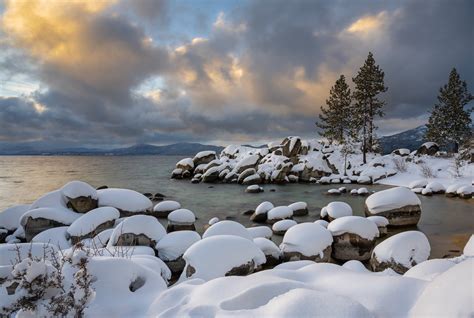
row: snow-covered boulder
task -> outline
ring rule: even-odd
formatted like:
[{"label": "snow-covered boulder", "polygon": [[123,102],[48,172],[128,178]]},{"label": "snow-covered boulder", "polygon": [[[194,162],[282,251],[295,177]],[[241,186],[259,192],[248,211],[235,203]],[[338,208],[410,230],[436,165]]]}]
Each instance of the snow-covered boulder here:
[{"label": "snow-covered boulder", "polygon": [[419,147],[416,152],[416,155],[425,155],[434,156],[439,150],[439,145],[433,142],[426,142]]},{"label": "snow-covered boulder", "polygon": [[113,207],[119,210],[121,217],[125,217],[130,216],[137,214],[150,214],[153,207],[152,201],[142,194],[133,190],[116,188],[107,188],[109,189],[98,190],[99,206],[103,207],[108,206]]},{"label": "snow-covered boulder", "polygon": [[234,275],[241,276],[250,274],[266,262],[265,255],[257,245],[251,240],[233,235],[215,235],[217,236],[208,237],[194,244],[184,253],[183,258],[186,263],[185,268],[180,278],[180,281],[192,278],[199,278],[207,281],[215,278]]},{"label": "snow-covered boulder", "polygon": [[293,215],[293,210],[287,206],[277,206],[270,210],[267,214],[267,223],[273,224],[274,223],[280,220],[287,219],[291,219]]},{"label": "snow-covered boulder", "polygon": [[31,242],[36,243],[48,243],[57,246],[61,250],[67,249],[71,247],[71,241],[67,232],[68,226],[64,226],[62,227],[57,227],[53,228],[43,231],[32,238]]},{"label": "snow-covered boulder", "polygon": [[256,185],[261,183],[262,181],[262,180],[259,174],[255,173],[255,174],[248,176],[242,181],[242,185]]},{"label": "snow-covered boulder", "polygon": [[259,206],[258,205],[255,211],[250,218],[250,220],[254,222],[261,223],[265,222],[267,219],[267,214],[270,210],[274,208],[274,206],[271,202],[267,201],[263,201]]},{"label": "snow-covered boulder", "polygon": [[425,261],[429,258],[431,248],[428,239],[422,232],[416,231],[406,231],[392,236],[385,240],[374,248],[370,262],[373,271],[382,271],[388,268],[392,269],[398,273],[403,274],[409,269],[416,265]]},{"label": "snow-covered boulder", "polygon": [[102,207],[94,209],[83,215],[77,219],[68,227],[67,232],[70,237],[73,244],[75,244],[80,241],[87,238],[91,238],[103,231],[110,228],[114,227],[116,221],[120,216],[120,212],[116,208],[110,207]]},{"label": "snow-covered boulder", "polygon": [[177,169],[181,169],[184,171],[192,171],[194,168],[194,163],[192,158],[185,158],[176,163],[176,167]]},{"label": "snow-covered boulder", "polygon": [[341,191],[339,189],[333,188],[331,190],[330,188],[327,192],[328,195],[341,195]]},{"label": "snow-covered boulder", "polygon": [[273,233],[272,229],[266,226],[257,226],[253,227],[247,228],[247,230],[252,237],[253,238],[260,238],[258,237],[270,239],[272,237]]},{"label": "snow-covered boulder", "polygon": [[244,226],[237,222],[228,220],[224,220],[213,225],[206,230],[203,235],[203,239],[208,238],[214,236],[225,235],[229,235],[238,236],[249,240],[253,240],[252,236],[249,232]]},{"label": "snow-covered boulder", "polygon": [[397,149],[396,148],[393,152],[392,150],[392,154],[404,157],[409,156],[411,151],[409,149],[405,148],[401,148]]},{"label": "snow-covered boulder", "polygon": [[378,228],[380,236],[381,237],[386,235],[387,233],[387,227],[389,224],[389,223],[388,219],[382,216],[381,216],[375,215],[377,216],[371,216],[367,217],[367,219],[375,223]]},{"label": "snow-covered boulder", "polygon": [[333,234],[332,255],[335,259],[343,261],[352,260],[356,260],[363,261],[368,260],[371,256],[372,251],[375,245],[375,241],[379,234],[378,229],[374,222],[359,216],[343,216],[330,222],[327,229]]},{"label": "snow-covered boulder", "polygon": [[330,258],[332,249],[331,246],[333,242],[333,238],[330,231],[319,225],[314,223],[301,223],[292,227],[286,232],[280,247],[284,261],[311,260],[317,262],[328,262]]},{"label": "snow-covered boulder", "polygon": [[445,195],[448,197],[456,197],[457,195],[457,190],[462,187],[465,186],[466,186],[469,184],[455,183],[450,185],[446,188]]},{"label": "snow-covered boulder", "polygon": [[166,231],[156,218],[148,215],[134,215],[123,220],[114,230],[111,235],[108,246],[148,246],[154,249],[158,241],[166,235]]},{"label": "snow-covered boulder", "polygon": [[297,202],[290,204],[288,207],[292,209],[293,211],[293,216],[303,216],[308,215],[308,211],[307,204],[306,202]]},{"label": "snow-covered boulder", "polygon": [[459,197],[464,199],[468,199],[472,198],[474,187],[471,185],[466,185],[459,187],[456,192],[456,193]]},{"label": "snow-covered boulder", "polygon": [[56,190],[45,194],[32,203],[30,209],[45,208],[67,208],[67,200],[65,196],[63,194],[61,190]]},{"label": "snow-covered boulder", "polygon": [[278,246],[272,241],[266,238],[258,237],[259,238],[254,238],[253,241],[260,249],[264,254],[266,258],[266,262],[263,265],[268,267],[272,267],[280,263],[281,253],[281,252]]},{"label": "snow-covered boulder", "polygon": [[167,218],[170,213],[181,208],[181,206],[179,202],[168,200],[160,202],[153,207],[153,214],[155,217],[162,218]]},{"label": "snow-covered boulder", "polygon": [[201,178],[201,181],[205,183],[211,183],[216,182],[219,178],[220,173],[221,171],[221,167],[219,166],[213,166],[205,171]]},{"label": "snow-covered boulder", "polygon": [[368,194],[369,192],[367,188],[363,187],[358,189],[357,190],[357,195],[363,195],[363,196]]},{"label": "snow-covered boulder", "polygon": [[417,179],[419,180],[415,180],[409,183],[408,187],[411,189],[420,188],[425,188],[427,186],[428,182],[428,180],[424,179]]},{"label": "snow-covered boulder", "polygon": [[248,193],[260,193],[264,191],[264,189],[258,185],[256,184],[252,185],[251,185],[246,188],[245,192]]},{"label": "snow-covered boulder", "polygon": [[358,184],[362,184],[367,185],[372,184],[372,180],[370,176],[366,175],[361,175],[361,176],[357,178],[357,182]]},{"label": "snow-covered boulder", "polygon": [[201,151],[194,156],[193,161],[195,167],[196,167],[202,164],[207,164],[212,161],[216,159],[216,155],[215,151]]},{"label": "snow-covered boulder", "polygon": [[297,156],[301,150],[302,142],[301,138],[296,136],[292,136],[285,138],[282,142],[282,147],[283,155],[289,158],[292,158]]},{"label": "snow-covered boulder", "polygon": [[84,182],[80,181],[71,181],[65,185],[61,188],[62,194],[66,197],[67,201],[67,206],[77,212],[81,213],[85,213],[98,207],[98,195],[96,189],[90,185]]},{"label": "snow-covered boulder", "polygon": [[421,217],[421,202],[415,193],[404,187],[397,187],[374,193],[367,198],[365,202],[365,212],[366,216],[379,215],[386,217],[388,219],[391,226],[403,226],[416,225]]},{"label": "snow-covered boulder", "polygon": [[321,215],[322,218],[325,219],[330,222],[338,218],[346,216],[350,216],[353,214],[351,206],[345,202],[337,201],[333,201],[323,208],[325,212],[322,212]]},{"label": "snow-covered boulder", "polygon": [[240,174],[246,170],[251,168],[255,169],[257,165],[260,158],[260,156],[258,155],[249,155],[240,160],[236,165],[235,168],[234,168],[237,173]]},{"label": "snow-covered boulder", "polygon": [[415,317],[472,317],[474,313],[473,300],[473,288],[472,279],[474,264],[474,259],[468,259],[448,269],[438,276],[429,284],[425,288],[410,311],[410,316]]},{"label": "snow-covered boulder", "polygon": [[279,235],[283,236],[289,228],[293,227],[293,226],[297,225],[297,222],[293,220],[287,219],[283,220],[282,220],[275,222],[272,226],[272,230],[275,235]]},{"label": "snow-covered boulder", "polygon": [[86,239],[82,240],[82,242],[86,247],[93,248],[102,248],[106,247],[114,230],[115,229],[108,229],[99,233],[92,238],[90,239]]},{"label": "snow-covered boulder", "polygon": [[430,190],[432,194],[441,194],[445,193],[446,190],[444,186],[440,183],[436,181],[434,181],[429,183],[428,183],[425,188]]},{"label": "snow-covered boulder", "polygon": [[20,220],[20,223],[23,228],[25,232],[25,239],[29,242],[35,236],[45,230],[56,227],[67,226],[73,223],[73,222],[84,214],[77,213],[63,207],[52,207],[50,208],[39,208],[31,210],[23,214]]},{"label": "snow-covered boulder", "polygon": [[196,218],[193,212],[187,209],[179,209],[171,212],[167,217],[168,221],[167,231],[169,232],[185,230],[195,231],[196,229],[194,223]]},{"label": "snow-covered boulder", "polygon": [[188,248],[201,239],[200,235],[194,231],[178,231],[170,233],[166,235],[157,243],[155,248],[158,253],[158,257],[163,260],[173,273],[181,273],[185,266],[185,262],[182,258],[183,255]]}]

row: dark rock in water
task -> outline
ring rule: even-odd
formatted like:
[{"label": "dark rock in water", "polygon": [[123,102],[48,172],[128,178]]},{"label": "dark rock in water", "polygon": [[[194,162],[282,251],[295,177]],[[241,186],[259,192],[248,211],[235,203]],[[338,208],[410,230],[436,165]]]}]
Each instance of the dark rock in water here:
[{"label": "dark rock in water", "polygon": [[151,193],[143,193],[143,195],[149,198],[152,198],[153,196],[153,194]]},{"label": "dark rock in water", "polygon": [[162,201],[165,199],[162,197],[154,197],[150,200],[155,201]]},{"label": "dark rock in water", "polygon": [[272,192],[276,192],[276,189],[271,189],[268,191]]},{"label": "dark rock in water", "polygon": [[253,213],[250,218],[250,219],[252,222],[261,223],[265,223],[267,220],[267,213],[261,213],[259,214]]},{"label": "dark rock in water", "polygon": [[208,186],[208,188],[214,188],[214,186]]},{"label": "dark rock in water", "polygon": [[193,224],[174,224],[170,223],[167,227],[167,232],[170,233],[176,231],[184,231],[182,230],[196,231],[195,225]]},{"label": "dark rock in water", "polygon": [[5,241],[6,237],[10,234],[9,233],[6,229],[0,228],[0,244],[5,243]]},{"label": "dark rock in water", "polygon": [[158,197],[165,198],[166,196],[166,195],[159,193],[155,193],[155,195],[153,196]]},{"label": "dark rock in water", "polygon": [[98,200],[94,199],[89,196],[85,197],[81,196],[73,199],[69,198],[68,199],[67,207],[74,210],[76,212],[81,213],[85,213],[98,207]]},{"label": "dark rock in water", "polygon": [[421,218],[421,205],[408,205],[403,207],[373,214],[368,210],[367,205],[365,208],[365,213],[366,217],[374,215],[382,216],[388,219],[390,226],[415,226]]},{"label": "dark rock in water", "polygon": [[108,186],[106,185],[105,185],[98,187],[97,190],[108,189]]},{"label": "dark rock in water", "polygon": [[241,213],[243,215],[251,215],[256,211],[252,210],[248,210]]},{"label": "dark rock in water", "polygon": [[237,218],[233,216],[226,216],[225,219],[228,220],[234,220]]}]

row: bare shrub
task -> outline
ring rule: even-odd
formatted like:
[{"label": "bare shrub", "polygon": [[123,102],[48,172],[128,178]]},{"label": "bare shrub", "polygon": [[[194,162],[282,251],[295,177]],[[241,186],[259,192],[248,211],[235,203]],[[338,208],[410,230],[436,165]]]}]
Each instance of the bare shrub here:
[{"label": "bare shrub", "polygon": [[396,170],[400,172],[406,172],[408,167],[407,163],[405,159],[405,158],[397,156],[398,157],[394,157],[393,160]]},{"label": "bare shrub", "polygon": [[434,178],[436,175],[433,169],[425,162],[424,162],[419,165],[422,175],[426,178]]}]

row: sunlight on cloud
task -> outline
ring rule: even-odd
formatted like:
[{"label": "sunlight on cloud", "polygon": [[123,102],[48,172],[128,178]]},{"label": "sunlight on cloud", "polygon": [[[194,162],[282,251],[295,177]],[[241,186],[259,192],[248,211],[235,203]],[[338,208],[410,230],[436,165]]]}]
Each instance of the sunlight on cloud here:
[{"label": "sunlight on cloud", "polygon": [[378,30],[384,24],[388,17],[387,16],[387,11],[383,11],[378,14],[370,16],[365,16],[357,20],[349,26],[346,30],[347,32],[355,34],[360,34],[365,35]]}]

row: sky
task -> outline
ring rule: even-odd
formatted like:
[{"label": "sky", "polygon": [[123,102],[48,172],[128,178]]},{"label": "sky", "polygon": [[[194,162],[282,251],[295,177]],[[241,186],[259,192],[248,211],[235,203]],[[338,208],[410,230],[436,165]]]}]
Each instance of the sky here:
[{"label": "sky", "polygon": [[317,137],[315,122],[335,80],[343,73],[353,88],[352,80],[370,50],[385,73],[385,82],[389,90],[380,96],[386,101],[385,116],[377,121],[378,135],[392,134],[425,124],[440,87],[447,82],[450,70],[455,67],[474,92],[474,64],[472,60],[474,48],[474,1],[464,0],[373,1],[263,0],[256,1],[216,0],[0,0],[0,147],[22,144],[34,144],[75,147],[113,147],[140,143],[163,144],[187,141],[213,144],[254,143],[279,139],[289,135]]}]

